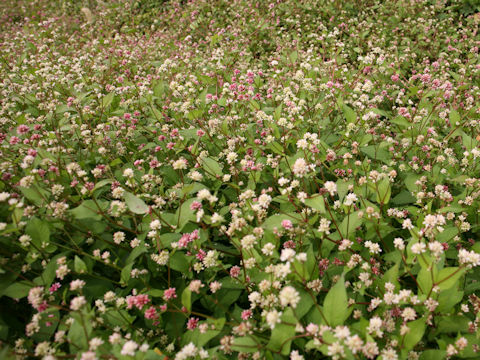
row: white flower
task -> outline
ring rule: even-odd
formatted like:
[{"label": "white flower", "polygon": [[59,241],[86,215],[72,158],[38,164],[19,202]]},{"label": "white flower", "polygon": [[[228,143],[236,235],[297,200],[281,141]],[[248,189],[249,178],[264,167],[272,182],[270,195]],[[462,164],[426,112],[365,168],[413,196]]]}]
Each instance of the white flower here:
[{"label": "white flower", "polygon": [[402,313],[402,317],[404,320],[405,321],[410,321],[415,320],[416,316],[416,313],[414,309],[410,307],[408,307],[404,309]]},{"label": "white flower", "polygon": [[397,249],[402,250],[404,250],[405,246],[404,242],[402,238],[395,238],[394,241],[394,245]]},{"label": "white flower", "polygon": [[176,354],[175,359],[176,360],[184,360],[190,357],[193,357],[197,355],[198,350],[195,345],[191,342],[189,344],[185,346]]},{"label": "white flower", "polygon": [[133,178],[134,174],[134,171],[130,168],[128,168],[124,170],[123,175],[124,177],[129,178]]},{"label": "white flower", "polygon": [[293,350],[290,354],[290,360],[304,360],[304,357],[302,355],[301,356],[297,350]]},{"label": "white flower", "polygon": [[426,245],[424,243],[418,242],[414,244],[413,244],[411,248],[411,250],[413,254],[420,254],[425,252],[426,250]]},{"label": "white flower", "polygon": [[234,152],[229,152],[226,157],[227,161],[230,165],[234,163],[237,159],[238,158],[238,154]]},{"label": "white flower", "polygon": [[177,160],[172,164],[173,169],[178,170],[188,169],[187,168],[187,162],[184,158]]},{"label": "white flower", "polygon": [[123,346],[121,351],[121,355],[128,356],[135,356],[135,353],[138,347],[138,345],[135,341],[129,340]]},{"label": "white flower", "polygon": [[378,243],[374,243],[370,241],[366,241],[364,244],[366,248],[368,248],[370,253],[374,254],[378,254],[382,251]]},{"label": "white flower", "polygon": [[77,296],[71,300],[70,307],[71,310],[76,311],[77,311],[86,304],[86,300],[84,296]]},{"label": "white flower", "polygon": [[293,261],[296,253],[295,250],[294,250],[290,248],[285,248],[287,249],[283,249],[281,253],[280,260],[284,262],[286,261],[290,262]]},{"label": "white flower", "polygon": [[194,171],[188,176],[194,181],[201,181],[203,179],[203,175],[199,172],[198,171]]},{"label": "white flower", "polygon": [[343,205],[350,206],[359,199],[358,198],[355,193],[350,193],[345,197],[344,203],[345,204]]},{"label": "white flower", "polygon": [[402,224],[402,228],[405,229],[406,229],[410,230],[414,228],[414,227],[410,219],[405,219]]},{"label": "white flower", "polygon": [[434,241],[428,244],[428,246],[429,250],[436,256],[437,256],[441,255],[444,251],[443,245],[439,242],[438,241]]},{"label": "white flower", "polygon": [[293,173],[297,176],[299,177],[303,177],[307,172],[308,171],[308,167],[306,162],[305,159],[301,158],[298,158],[295,162],[292,168]]},{"label": "white flower", "polygon": [[118,244],[122,243],[125,239],[125,233],[124,233],[120,231],[119,232],[115,232],[113,235],[113,239],[114,243]]},{"label": "white flower", "polygon": [[201,200],[209,199],[211,196],[211,195],[208,189],[202,189],[197,193],[197,197]]},{"label": "white flower", "polygon": [[336,183],[335,183],[331,181],[327,181],[326,183],[325,181],[324,188],[331,194],[329,195],[334,196],[337,191],[337,187]]},{"label": "white flower", "polygon": [[283,307],[285,307],[289,305],[293,308],[296,308],[297,305],[300,300],[300,298],[299,294],[297,290],[291,286],[285,286],[280,292],[279,296],[280,302]]},{"label": "white flower", "polygon": [[271,243],[268,243],[264,245],[262,249],[262,253],[267,256],[272,256],[275,249],[275,245]]},{"label": "white flower", "polygon": [[257,241],[254,235],[249,234],[249,235],[244,236],[241,241],[242,248],[246,250],[249,250],[253,248]]},{"label": "white flower", "polygon": [[271,196],[270,196],[266,194],[263,194],[259,196],[258,201],[259,205],[264,208],[267,209],[272,199]]},{"label": "white flower", "polygon": [[223,222],[224,218],[219,214],[215,212],[211,217],[211,220],[212,224],[219,223],[219,222]]},{"label": "white flower", "polygon": [[278,311],[274,309],[275,310],[270,311],[266,313],[266,321],[270,328],[273,330],[277,323],[280,323],[282,314],[282,312],[278,312]]},{"label": "white flower", "polygon": [[150,223],[150,229],[155,230],[159,230],[161,228],[161,224],[159,220],[157,219],[156,219],[151,222]]},{"label": "white flower", "polygon": [[85,285],[85,281],[78,279],[74,280],[70,283],[70,290],[73,291],[80,289],[82,289]]}]

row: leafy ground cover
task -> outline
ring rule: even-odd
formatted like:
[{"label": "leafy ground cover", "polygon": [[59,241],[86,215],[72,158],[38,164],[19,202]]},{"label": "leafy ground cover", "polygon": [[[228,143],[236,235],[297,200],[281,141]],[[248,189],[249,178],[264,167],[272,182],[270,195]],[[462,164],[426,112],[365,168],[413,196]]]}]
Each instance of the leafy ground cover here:
[{"label": "leafy ground cover", "polygon": [[480,240],[480,226],[479,5],[474,1],[231,1],[22,1],[0,4],[0,333],[2,358],[82,359],[292,359],[480,359]]}]

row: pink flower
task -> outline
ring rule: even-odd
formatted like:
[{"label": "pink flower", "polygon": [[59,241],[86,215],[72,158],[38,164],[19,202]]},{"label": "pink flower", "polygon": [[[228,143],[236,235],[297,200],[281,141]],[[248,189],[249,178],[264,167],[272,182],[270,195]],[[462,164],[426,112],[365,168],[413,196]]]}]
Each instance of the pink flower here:
[{"label": "pink flower", "polygon": [[145,318],[148,319],[155,320],[159,318],[159,314],[158,316],[156,309],[152,306],[145,311]]},{"label": "pink flower", "polygon": [[140,294],[140,295],[132,296],[127,297],[126,302],[127,300],[127,308],[130,309],[134,306],[138,308],[138,309],[142,309],[144,305],[146,305],[150,300],[147,294]]},{"label": "pink flower", "polygon": [[57,282],[53,284],[52,284],[50,288],[49,287],[49,291],[51,294],[57,291],[61,286],[61,284]]},{"label": "pink flower", "polygon": [[237,278],[239,276],[241,269],[239,266],[233,266],[230,270],[230,276],[234,278]]},{"label": "pink flower", "polygon": [[163,298],[167,301],[168,300],[173,299],[177,297],[176,293],[176,289],[174,288],[170,288],[166,290],[165,289]]},{"label": "pink flower", "polygon": [[287,219],[286,219],[284,220],[283,220],[281,224],[284,229],[288,230],[293,228],[293,225],[291,221]]},{"label": "pink flower", "polygon": [[190,209],[193,210],[197,210],[202,208],[202,204],[200,202],[196,201],[195,201],[190,205]]},{"label": "pink flower", "polygon": [[198,318],[190,318],[187,323],[187,329],[190,330],[195,330],[193,329],[197,328],[199,320]]},{"label": "pink flower", "polygon": [[248,320],[252,315],[252,311],[250,310],[244,310],[243,312],[242,310],[241,318],[244,320]]}]

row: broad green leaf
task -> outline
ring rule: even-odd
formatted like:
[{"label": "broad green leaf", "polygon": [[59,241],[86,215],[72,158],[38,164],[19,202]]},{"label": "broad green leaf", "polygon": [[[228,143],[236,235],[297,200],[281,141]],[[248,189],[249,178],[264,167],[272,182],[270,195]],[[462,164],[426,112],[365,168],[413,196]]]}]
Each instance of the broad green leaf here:
[{"label": "broad green leaf", "polygon": [[425,319],[421,317],[420,319],[410,322],[407,325],[410,330],[404,337],[403,342],[403,347],[407,350],[411,350],[422,338],[426,328]]},{"label": "broad green leaf", "polygon": [[82,274],[87,272],[87,267],[85,263],[81,258],[76,255],[75,254],[74,263],[74,269],[76,273]]},{"label": "broad green leaf", "polygon": [[98,208],[96,204],[93,200],[85,200],[77,207],[71,210],[70,212],[74,217],[76,219],[85,219],[90,218],[98,220],[102,219],[102,215],[99,212]]},{"label": "broad green leaf", "polygon": [[0,296],[7,296],[14,299],[20,299],[25,297],[28,295],[29,291],[32,287],[32,285],[25,282],[16,282],[7,287],[5,290],[3,290]]},{"label": "broad green leaf", "polygon": [[269,217],[263,222],[262,227],[267,230],[272,230],[275,228],[279,229],[281,228],[281,224],[283,220],[290,220],[294,224],[298,223],[298,219],[299,215],[295,213],[290,213],[292,214],[276,214]]},{"label": "broad green leaf", "polygon": [[191,292],[188,286],[187,286],[182,293],[181,298],[181,302],[184,307],[190,312],[192,307],[191,298]]},{"label": "broad green leaf", "polygon": [[131,278],[131,271],[134,264],[133,262],[124,266],[121,272],[121,278],[120,276],[121,282],[121,283],[126,285],[129,281]]},{"label": "broad green leaf", "polygon": [[357,117],[355,111],[344,103],[342,107],[343,113],[348,123],[355,123]]},{"label": "broad green leaf", "polygon": [[189,267],[189,263],[184,253],[180,252],[176,252],[170,257],[169,262],[169,264],[171,268],[172,269],[181,272],[185,273],[187,272]]},{"label": "broad green leaf", "polygon": [[33,184],[28,188],[19,186],[18,188],[27,199],[37,206],[41,206],[49,197],[49,193],[35,184]]},{"label": "broad green leaf", "polygon": [[362,218],[358,218],[358,211],[351,213],[345,217],[339,227],[341,234],[344,238],[348,238],[348,236],[353,234],[354,233],[356,228],[362,224]]},{"label": "broad green leaf", "polygon": [[216,176],[222,176],[223,174],[221,165],[214,159],[210,157],[206,157],[208,158],[203,158],[201,161],[202,166],[207,172]]},{"label": "broad green leaf", "polygon": [[433,285],[432,276],[431,272],[426,268],[424,267],[423,266],[417,276],[417,281],[421,291],[425,294],[429,294],[431,290]]},{"label": "broad green leaf", "polygon": [[390,182],[388,178],[384,178],[378,183],[377,194],[377,203],[382,204],[388,204],[391,194],[391,189]]},{"label": "broad green leaf", "polygon": [[281,317],[281,323],[276,324],[271,334],[270,340],[267,346],[272,350],[280,352],[284,356],[289,354],[292,340],[295,335],[295,329],[297,321],[291,308],[289,306],[283,313]]},{"label": "broad green leaf", "polygon": [[323,312],[329,326],[336,327],[334,326],[342,325],[348,317],[349,313],[348,306],[348,299],[344,281],[343,274],[335,285],[330,289],[325,298],[323,306]]},{"label": "broad green leaf", "polygon": [[319,195],[315,196],[305,200],[305,204],[310,207],[317,210],[321,213],[325,213],[326,211],[325,206],[324,199],[322,195]]},{"label": "broad green leaf", "polygon": [[177,229],[181,230],[188,221],[195,221],[196,217],[194,212],[190,207],[193,202],[199,200],[196,198],[192,198],[187,200],[178,208],[176,213],[175,216],[177,223]]},{"label": "broad green leaf", "polygon": [[74,316],[74,320],[75,319],[69,329],[67,337],[70,342],[73,343],[76,349],[88,349],[88,340],[87,336],[91,334],[92,330],[92,326],[90,322],[86,319],[79,316]]},{"label": "broad green leaf", "polygon": [[441,290],[445,290],[448,289],[456,284],[462,275],[464,274],[465,270],[464,268],[452,267],[448,267],[441,270],[440,271],[436,279],[436,284]]},{"label": "broad green leaf", "polygon": [[257,351],[261,348],[256,340],[251,336],[246,336],[242,337],[234,338],[232,348],[235,351],[239,352],[252,353]]},{"label": "broad green leaf", "polygon": [[103,108],[107,108],[112,102],[115,94],[113,91],[102,98],[102,106]]},{"label": "broad green leaf", "polygon": [[439,304],[436,310],[436,311],[441,312],[447,312],[451,310],[455,305],[461,301],[462,301],[464,293],[463,291],[459,291],[454,287],[450,287],[452,288],[442,291],[441,291],[440,295],[439,295],[437,300]]},{"label": "broad green leaf", "polygon": [[127,192],[126,192],[124,196],[126,204],[130,210],[131,211],[136,214],[143,214],[147,213],[149,208],[145,203],[145,202],[136,196],[131,193]]},{"label": "broad green leaf", "polygon": [[32,243],[36,245],[37,248],[41,248],[43,244],[48,244],[50,239],[50,231],[47,222],[43,221],[38,218],[34,217],[28,223],[26,228],[26,232],[32,239]]}]

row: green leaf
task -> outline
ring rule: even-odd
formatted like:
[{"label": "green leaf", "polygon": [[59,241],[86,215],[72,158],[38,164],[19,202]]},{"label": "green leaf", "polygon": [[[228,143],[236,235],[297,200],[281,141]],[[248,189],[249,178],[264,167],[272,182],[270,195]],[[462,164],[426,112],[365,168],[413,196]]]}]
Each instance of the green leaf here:
[{"label": "green leaf", "polygon": [[181,342],[182,346],[192,342],[198,347],[202,347],[208,343],[208,342],[219,334],[223,328],[226,320],[225,318],[220,318],[216,319],[207,319],[208,328],[205,332],[201,332],[198,328],[192,331],[190,331],[183,335]]},{"label": "green leaf", "polygon": [[414,203],[416,200],[411,194],[409,191],[403,190],[392,199],[392,203],[396,205],[402,205],[412,203]]},{"label": "green leaf", "polygon": [[49,193],[43,189],[34,184],[29,187],[30,188],[21,187],[19,186],[18,188],[27,199],[37,206],[41,206],[49,196]]},{"label": "green leaf", "polygon": [[91,335],[92,329],[91,322],[87,321],[83,317],[83,320],[78,314],[74,314],[79,316],[74,316],[74,321],[70,327],[67,337],[69,341],[75,345],[75,348],[88,349],[88,340],[87,336]]},{"label": "green leaf", "polygon": [[425,267],[422,267],[420,271],[417,276],[417,281],[421,291],[425,294],[428,294],[432,288],[433,285],[431,272]]},{"label": "green leaf", "polygon": [[194,212],[190,207],[193,202],[199,200],[196,198],[192,198],[187,200],[177,209],[175,216],[177,220],[177,229],[181,229],[190,221],[195,221],[196,217]]},{"label": "green leaf", "polygon": [[275,228],[279,229],[281,228],[281,224],[283,220],[290,220],[294,224],[298,223],[296,216],[298,216],[299,215],[295,213],[291,213],[289,214],[276,214],[269,217],[263,222],[262,227],[267,230],[272,230]]},{"label": "green leaf", "polygon": [[437,300],[439,304],[436,310],[438,312],[446,312],[450,311],[453,307],[463,299],[464,293],[463,291],[459,291],[454,287],[451,288],[443,291],[439,295]]},{"label": "green leaf", "polygon": [[50,232],[49,228],[48,223],[39,219],[34,217],[28,223],[26,228],[26,232],[32,239],[32,243],[41,248],[43,243],[48,244],[50,239]]},{"label": "green leaf", "polygon": [[189,267],[189,263],[184,253],[179,252],[175,252],[170,258],[169,260],[169,264],[171,268],[172,269],[181,272],[185,273],[187,272]]},{"label": "green leaf", "polygon": [[188,286],[187,286],[182,293],[181,298],[182,305],[190,312],[192,307],[191,298],[191,292]]},{"label": "green leaf", "polygon": [[129,263],[132,262],[138,257],[144,253],[147,252],[147,248],[142,243],[142,245],[135,247],[130,253],[125,261],[125,263]]},{"label": "green leaf", "polygon": [[201,161],[202,165],[207,172],[214,175],[218,177],[223,175],[221,166],[217,161],[210,157],[206,157],[208,158],[203,158]]},{"label": "green leaf", "polygon": [[1,295],[2,296],[6,296],[10,297],[14,299],[20,299],[26,297],[32,287],[32,285],[24,282],[16,282],[6,288]]},{"label": "green leaf", "polygon": [[76,219],[85,219],[90,218],[98,220],[102,219],[102,215],[98,213],[98,208],[96,204],[93,200],[87,200],[82,202],[79,206],[71,210],[70,212],[74,217]]},{"label": "green leaf", "polygon": [[289,58],[292,64],[296,62],[298,58],[298,53],[297,51],[293,51],[293,52],[289,54]]},{"label": "green leaf", "polygon": [[457,267],[448,267],[441,270],[440,271],[437,278],[436,284],[440,289],[441,290],[445,290],[450,288],[455,285],[463,274],[464,274],[465,270],[464,268],[461,269]]},{"label": "green leaf", "polygon": [[348,236],[353,234],[356,228],[362,224],[362,218],[358,218],[358,211],[351,213],[344,218],[339,228],[342,236],[344,237],[342,238],[348,238]]},{"label": "green leaf", "polygon": [[336,327],[334,326],[342,325],[349,316],[348,305],[348,299],[344,281],[343,274],[335,285],[330,289],[326,296],[324,301],[323,308],[324,315],[327,321],[329,326]]},{"label": "green leaf", "polygon": [[131,278],[131,271],[134,264],[133,262],[124,266],[121,272],[121,278],[120,276],[121,283],[126,285],[129,281]]},{"label": "green leaf", "polygon": [[143,214],[147,213],[149,208],[145,203],[145,202],[136,196],[131,193],[127,192],[126,192],[124,196],[126,204],[130,210],[131,211],[136,214]]},{"label": "green leaf", "polygon": [[429,349],[431,350],[422,351],[419,360],[440,360],[445,359],[446,355],[446,351],[444,350],[437,350]]},{"label": "green leaf", "polygon": [[102,98],[102,106],[103,108],[107,108],[112,102],[115,94],[113,91]]},{"label": "green leaf", "polygon": [[259,350],[259,346],[256,340],[251,336],[246,336],[242,337],[234,338],[232,348],[235,351],[240,352],[251,353],[255,352]]},{"label": "green leaf", "polygon": [[403,347],[407,350],[411,350],[422,338],[426,328],[425,319],[421,317],[420,319],[410,322],[407,325],[410,330],[405,336],[403,340]]},{"label": "green leaf", "polygon": [[382,204],[388,204],[391,194],[391,189],[390,182],[388,178],[384,178],[378,183],[377,194],[377,203]]},{"label": "green leaf", "polygon": [[268,348],[275,351],[279,351],[282,355],[287,356],[290,352],[291,345],[294,335],[295,337],[295,330],[297,321],[291,308],[287,308],[284,312],[281,317],[281,323],[277,324],[272,331],[270,340],[268,344]]},{"label": "green leaf", "polygon": [[344,103],[342,107],[343,113],[348,123],[355,123],[357,117],[355,111]]},{"label": "green leaf", "polygon": [[313,305],[314,307],[314,301],[312,298],[305,290],[301,289],[297,289],[300,295],[300,300],[295,309],[295,313],[298,317],[298,319],[300,319],[309,312],[312,307]]},{"label": "green leaf", "polygon": [[316,196],[315,196],[305,200],[305,204],[310,207],[317,210],[321,213],[326,213],[325,205],[323,196],[322,195],[318,195]]},{"label": "green leaf", "polygon": [[87,267],[85,263],[81,258],[76,255],[75,254],[74,263],[74,269],[76,273],[82,274],[87,272]]},{"label": "green leaf", "polygon": [[393,283],[391,284],[395,285],[396,290],[399,290],[400,286],[398,281],[399,269],[399,263],[396,263],[396,264],[386,271],[379,282],[379,288],[383,291],[385,288],[385,284],[388,282]]}]

